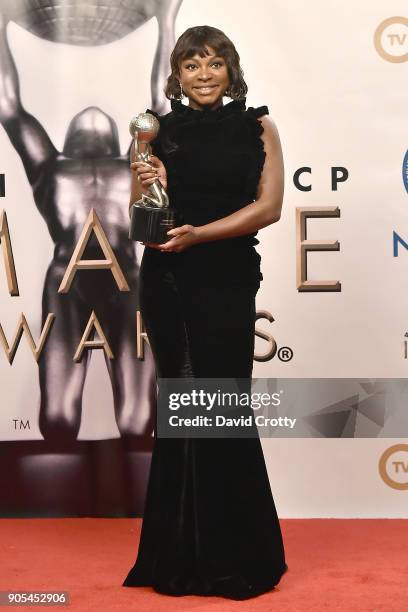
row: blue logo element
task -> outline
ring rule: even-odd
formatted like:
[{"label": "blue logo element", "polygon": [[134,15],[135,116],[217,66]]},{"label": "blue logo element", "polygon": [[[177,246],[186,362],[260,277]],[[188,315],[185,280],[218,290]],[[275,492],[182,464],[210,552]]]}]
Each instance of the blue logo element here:
[{"label": "blue logo element", "polygon": [[407,194],[408,192],[408,150],[407,150],[403,161],[402,170],[403,180]]},{"label": "blue logo element", "polygon": [[393,255],[394,257],[398,257],[398,245],[402,245],[407,251],[408,249],[408,243],[401,238],[394,230],[393,233]]}]

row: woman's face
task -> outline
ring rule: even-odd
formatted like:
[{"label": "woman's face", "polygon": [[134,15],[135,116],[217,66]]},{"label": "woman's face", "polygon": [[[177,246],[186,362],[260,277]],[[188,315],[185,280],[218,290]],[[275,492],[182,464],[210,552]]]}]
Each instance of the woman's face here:
[{"label": "woman's face", "polygon": [[222,104],[222,98],[229,86],[229,79],[227,66],[224,58],[216,55],[214,49],[207,47],[209,55],[202,58],[198,55],[181,61],[180,68],[180,81],[184,92],[190,101],[190,106],[196,109],[200,109],[204,106],[216,107]]}]

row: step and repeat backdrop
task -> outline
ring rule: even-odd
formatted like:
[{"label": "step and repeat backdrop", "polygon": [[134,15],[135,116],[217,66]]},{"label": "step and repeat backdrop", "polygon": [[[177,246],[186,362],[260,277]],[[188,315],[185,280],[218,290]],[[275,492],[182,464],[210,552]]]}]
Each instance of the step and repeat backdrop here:
[{"label": "step and repeat backdrop", "polygon": [[[139,313],[138,276],[143,246],[128,241],[130,117],[149,107],[162,114],[171,110],[162,90],[169,72],[169,56],[177,37],[188,27],[207,24],[223,30],[237,46],[248,87],[247,106],[267,105],[281,137],[285,166],[285,196],[281,220],[258,233],[264,280],[258,293],[254,376],[283,397],[276,411],[276,426],[261,440],[280,517],[406,517],[408,486],[408,426],[405,412],[408,396],[408,293],[404,288],[408,267],[408,149],[407,119],[408,19],[405,1],[372,0],[369,12],[364,5],[334,0],[310,2],[208,0],[203,4],[190,0],[62,1],[18,0],[0,3],[0,231],[2,258],[0,262],[0,445],[18,444],[20,449],[34,441],[63,445],[71,441],[132,440],[142,448],[152,436],[156,386],[154,365]],[[88,270],[74,264],[81,259],[103,259],[112,263]],[[287,428],[285,418],[297,418],[297,425]],[[8,456],[2,453],[3,471]]]}]

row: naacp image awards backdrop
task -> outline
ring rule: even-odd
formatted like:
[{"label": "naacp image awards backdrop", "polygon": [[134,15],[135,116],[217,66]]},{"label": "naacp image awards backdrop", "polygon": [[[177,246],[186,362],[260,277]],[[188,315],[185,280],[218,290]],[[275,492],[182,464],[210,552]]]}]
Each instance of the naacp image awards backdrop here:
[{"label": "naacp image awards backdrop", "polygon": [[[408,19],[405,2],[371,1],[369,12],[362,4],[317,0],[311,3],[256,0],[250,3],[228,0],[199,3],[188,0],[113,1],[15,0],[0,3],[0,95],[1,199],[0,334],[2,514],[119,515],[142,510],[151,449],[156,392],[154,364],[139,312],[138,287],[142,246],[129,241],[129,119],[149,107],[162,115],[171,109],[162,91],[169,72],[169,55],[178,36],[189,26],[206,24],[222,29],[238,48],[248,87],[247,106],[267,105],[280,133],[285,163],[285,196],[281,220],[258,233],[263,279],[258,295],[254,378],[283,396],[276,416],[297,418],[295,428],[278,427],[261,441],[281,517],[406,517],[408,458],[407,423],[403,408],[407,399],[408,296],[404,290],[408,253],[408,170],[405,79],[408,65]],[[123,486],[130,474],[131,488]]]}]

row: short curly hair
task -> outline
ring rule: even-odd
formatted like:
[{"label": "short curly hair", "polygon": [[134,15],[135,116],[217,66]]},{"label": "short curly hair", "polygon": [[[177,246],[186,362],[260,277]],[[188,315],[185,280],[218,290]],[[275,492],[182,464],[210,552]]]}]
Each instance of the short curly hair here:
[{"label": "short curly hair", "polygon": [[186,30],[178,39],[170,57],[171,74],[169,75],[164,92],[168,99],[182,99],[179,81],[176,75],[179,75],[180,67],[180,63],[185,59],[190,58],[197,54],[201,57],[209,54],[207,47],[211,47],[219,57],[223,57],[226,61],[230,85],[225,95],[233,99],[237,100],[245,98],[248,88],[243,76],[243,71],[240,65],[240,57],[231,40],[220,30],[210,26],[205,25],[192,27]]}]

